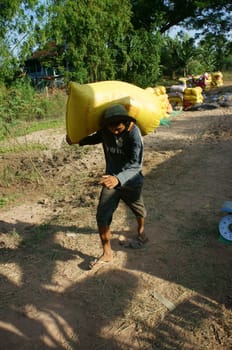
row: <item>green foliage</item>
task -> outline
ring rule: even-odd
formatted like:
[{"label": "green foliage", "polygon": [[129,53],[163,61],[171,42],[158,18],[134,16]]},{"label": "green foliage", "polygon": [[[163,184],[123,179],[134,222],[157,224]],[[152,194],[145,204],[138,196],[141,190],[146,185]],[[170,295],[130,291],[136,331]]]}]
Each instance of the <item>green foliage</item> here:
[{"label": "green foliage", "polygon": [[20,153],[29,151],[40,150],[45,150],[48,148],[44,145],[39,144],[41,143],[31,143],[29,144],[20,144],[9,146],[5,146],[1,147],[0,145],[0,153],[3,154],[16,153]]},{"label": "green foliage", "polygon": [[130,62],[126,77],[126,80],[130,81],[137,85],[145,88],[146,87],[155,85],[155,84],[159,77],[160,73],[160,57],[159,53],[161,40],[159,34],[155,35],[144,30],[137,30],[131,38],[129,55],[130,57]]},{"label": "green foliage", "polygon": [[12,80],[14,75],[15,68],[17,64],[17,61],[15,57],[12,57],[11,52],[10,53],[8,42],[0,37],[0,82],[8,82]]},{"label": "green foliage", "polygon": [[18,74],[18,69],[23,63],[28,54],[31,54],[32,49],[38,44],[36,26],[38,21],[45,21],[41,17],[41,10],[44,6],[42,0],[1,0],[0,7],[0,81],[10,84]]},{"label": "green foliage", "polygon": [[86,6],[86,1],[79,1],[78,3],[73,0],[68,0],[65,3],[53,0],[50,7],[50,18],[46,30],[49,34],[52,28],[53,32],[58,40],[66,44],[66,51],[65,58],[69,65],[69,72],[65,74],[67,80],[71,79],[83,83],[104,80],[125,80],[140,86],[146,86],[155,83],[159,75],[159,58],[160,40],[159,36],[144,30],[140,30],[134,31],[131,24],[131,20],[130,2],[125,0],[119,4],[118,0],[104,1],[100,0],[96,1],[88,1],[88,6]]},{"label": "green foliage", "polygon": [[164,37],[161,53],[161,61],[163,73],[162,74],[172,76],[174,79],[176,75],[185,75],[190,73],[188,69],[188,64],[194,60],[197,56],[197,50],[194,39],[186,35],[182,36],[177,36],[173,39],[169,37]]},{"label": "green foliage", "polygon": [[212,33],[207,33],[207,35],[202,39],[201,40],[199,44],[199,48],[201,51],[201,55],[203,60],[207,62],[207,61],[211,61],[209,63],[209,66],[211,62],[214,68],[218,69],[222,69],[224,61],[224,60],[232,54],[232,45],[225,35],[221,34],[215,35]]},{"label": "green foliage", "polygon": [[232,73],[232,54],[226,57],[222,60],[222,70],[227,71],[231,71]]},{"label": "green foliage", "polygon": [[1,197],[0,198],[0,208],[3,207],[4,207],[4,206],[7,202],[7,200],[5,198]]},{"label": "green foliage", "polygon": [[[2,0],[0,6],[0,80],[9,86],[15,79],[19,66],[30,56],[35,47],[43,48],[51,39],[66,48],[55,57],[45,58],[44,65],[48,66],[54,64],[64,71],[67,82],[71,79],[83,83],[109,79],[125,80],[143,87],[155,83],[160,74],[160,67],[165,74],[187,74],[189,67],[194,68],[194,61],[200,69],[200,64],[208,70],[214,67],[220,70],[224,63],[227,68],[229,60],[223,60],[231,55],[231,43],[228,38],[228,34],[231,29],[231,3],[226,0],[204,1],[127,0],[82,0],[78,1],[72,0],[61,1],[57,0],[42,1],[38,0]],[[163,45],[161,50],[159,33],[166,33],[168,29],[179,24],[186,28],[199,29],[199,32],[205,31],[204,36],[209,43],[208,47],[200,43],[203,53],[196,53],[196,46],[190,39],[183,41],[180,35],[175,42]],[[36,106],[32,113],[43,116],[44,107]]]},{"label": "green foliage", "polygon": [[21,13],[21,10],[23,6],[25,10],[34,4],[36,2],[32,0],[10,0],[12,1],[6,0],[1,0],[0,7],[0,37],[3,37],[7,28],[7,27],[15,17],[15,15]]},{"label": "green foliage", "polygon": [[199,60],[191,60],[190,62],[189,60],[188,67],[188,73],[191,75],[200,75],[205,72],[207,71],[211,71],[212,70],[205,69],[204,63],[203,65]]},{"label": "green foliage", "polygon": [[224,36],[220,36],[220,40],[216,40],[214,35],[209,34],[205,38],[198,42],[186,35],[179,34],[173,39],[169,37],[165,37],[163,42],[161,58],[163,74],[167,76],[172,76],[174,78],[178,75],[186,75],[191,74],[196,75],[217,70],[222,70],[223,66],[223,62],[227,56],[229,51],[228,47],[229,45]]},{"label": "green foliage", "polygon": [[47,119],[60,120],[64,120],[66,101],[67,96],[63,93],[60,93],[50,96],[36,92],[32,87],[28,81],[18,81],[8,89],[2,84],[0,96],[0,140],[2,139],[16,130],[18,135],[25,133],[26,124],[30,124],[35,120],[42,122],[42,121]]},{"label": "green foliage", "polygon": [[93,1],[79,1],[69,0],[62,2],[52,0],[49,10],[49,20],[47,24],[46,31],[51,36],[52,32],[55,40],[66,45],[66,59],[69,63],[70,76],[81,83],[102,80],[114,79],[122,68],[128,62],[127,51],[125,44],[125,38],[131,27],[130,20],[130,7],[128,1],[125,0],[120,3],[116,0],[106,1],[99,0]]},{"label": "green foliage", "polygon": [[[210,34],[216,37],[219,35],[227,35],[230,33],[232,25],[232,18],[231,14],[232,8],[231,2],[227,0],[201,1],[200,2],[192,0],[191,2],[194,2],[196,7],[195,11],[189,16],[186,16],[183,23],[189,29],[195,29],[204,36]],[[186,2],[184,7],[188,8],[190,1]]]},{"label": "green foliage", "polygon": [[231,2],[227,0],[201,1],[190,0],[186,1],[175,0],[171,1],[161,0],[131,0],[133,16],[132,21],[135,29],[139,29],[143,28],[147,31],[155,31],[159,30],[161,33],[165,33],[169,29],[177,25],[186,25],[192,29],[196,29],[205,30],[206,33],[210,31],[216,33],[228,33],[232,26],[231,19],[231,8],[232,10]]}]

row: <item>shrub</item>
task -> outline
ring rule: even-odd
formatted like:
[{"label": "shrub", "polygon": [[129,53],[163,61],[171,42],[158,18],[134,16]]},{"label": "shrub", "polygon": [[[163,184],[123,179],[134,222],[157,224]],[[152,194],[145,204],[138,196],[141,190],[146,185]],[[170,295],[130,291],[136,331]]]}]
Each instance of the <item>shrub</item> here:
[{"label": "shrub", "polygon": [[17,128],[21,124],[29,123],[35,121],[40,121],[46,119],[57,119],[64,118],[66,99],[66,93],[59,91],[52,95],[48,95],[39,93],[32,87],[28,81],[18,81],[8,89],[3,85],[1,85],[0,90],[0,139],[2,139],[8,134],[10,130]]}]

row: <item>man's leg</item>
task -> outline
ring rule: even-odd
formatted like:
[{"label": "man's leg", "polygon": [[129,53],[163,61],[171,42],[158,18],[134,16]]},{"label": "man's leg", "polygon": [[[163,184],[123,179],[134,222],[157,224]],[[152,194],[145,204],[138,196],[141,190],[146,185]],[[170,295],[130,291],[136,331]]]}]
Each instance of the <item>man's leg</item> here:
[{"label": "man's leg", "polygon": [[137,235],[136,240],[140,242],[140,243],[144,243],[148,241],[148,239],[145,234],[145,224],[146,210],[143,199],[142,192],[142,186],[137,186],[139,187],[131,188],[124,188],[122,192],[121,193],[121,197],[123,201],[127,204],[134,214],[136,218],[137,222]]},{"label": "man's leg", "polygon": [[98,226],[98,230],[100,237],[103,249],[103,253],[99,260],[100,261],[111,261],[113,258],[113,252],[111,248],[111,244],[110,241],[111,237],[110,226],[112,220],[113,214],[117,207],[120,199],[119,195],[117,190],[113,189],[110,190],[103,187],[101,193],[97,209],[96,217]]},{"label": "man's leg", "polygon": [[107,261],[111,261],[113,258],[113,253],[111,247],[110,239],[111,235],[110,230],[110,226],[99,226],[98,228],[100,237],[102,244],[103,250],[103,254],[100,258],[99,260],[109,262]]},{"label": "man's leg", "polygon": [[137,239],[142,243],[144,243],[148,241],[147,235],[146,237],[144,230],[145,222],[145,221],[144,217],[140,217],[138,216],[135,218],[137,219],[138,227],[138,232],[137,230],[138,234]]},{"label": "man's leg", "polygon": [[145,221],[144,217],[138,217],[137,215],[136,220],[137,218],[138,228],[138,236],[144,237],[145,235],[144,231]]}]

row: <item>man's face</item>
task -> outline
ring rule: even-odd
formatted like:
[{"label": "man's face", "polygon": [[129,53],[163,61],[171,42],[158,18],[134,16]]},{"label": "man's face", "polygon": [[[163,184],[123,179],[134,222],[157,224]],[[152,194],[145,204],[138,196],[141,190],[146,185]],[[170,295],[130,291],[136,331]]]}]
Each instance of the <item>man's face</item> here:
[{"label": "man's face", "polygon": [[122,133],[126,128],[125,124],[121,122],[119,123],[109,124],[107,127],[109,131],[115,135],[118,135]]}]

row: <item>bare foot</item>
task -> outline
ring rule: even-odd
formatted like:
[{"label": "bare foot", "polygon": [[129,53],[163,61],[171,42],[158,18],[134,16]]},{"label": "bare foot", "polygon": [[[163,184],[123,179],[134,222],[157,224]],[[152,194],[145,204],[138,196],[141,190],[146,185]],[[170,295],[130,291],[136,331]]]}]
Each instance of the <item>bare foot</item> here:
[{"label": "bare foot", "polygon": [[113,258],[113,253],[107,255],[105,254],[101,256],[102,257],[97,258],[90,262],[89,267],[91,269],[99,267],[109,263],[112,262]]}]

